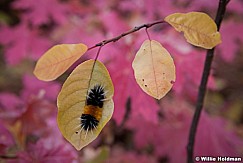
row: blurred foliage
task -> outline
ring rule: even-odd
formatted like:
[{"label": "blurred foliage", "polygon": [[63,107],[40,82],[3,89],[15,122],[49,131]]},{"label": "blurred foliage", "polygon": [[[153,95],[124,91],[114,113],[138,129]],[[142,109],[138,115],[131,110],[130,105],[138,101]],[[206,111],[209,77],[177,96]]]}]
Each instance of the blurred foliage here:
[{"label": "blurred foliage", "polygon": [[[112,119],[101,133],[97,140],[87,147],[80,151],[76,151],[62,136],[57,128],[56,117],[57,113],[56,98],[62,83],[70,73],[74,66],[54,82],[47,83],[37,80],[32,74],[36,60],[50,47],[58,43],[78,43],[83,42],[90,47],[105,39],[113,37],[136,26],[163,18],[171,13],[180,12],[202,11],[214,17],[217,7],[218,1],[200,0],[195,1],[183,0],[144,0],[140,1],[134,0],[119,1],[115,0],[94,1],[80,0],[43,0],[38,2],[30,0],[0,0],[0,127],[0,161],[15,162],[33,162],[37,160],[41,162],[110,162],[114,163],[127,162],[170,162],[174,163],[185,162],[186,158],[185,154],[189,128],[195,105],[197,93],[205,57],[205,51],[187,44],[183,37],[175,32],[169,26],[159,25],[149,30],[151,38],[156,39],[167,48],[175,61],[177,73],[177,79],[172,91],[160,101],[156,101],[144,94],[136,84],[131,67],[131,63],[137,50],[147,37],[144,31],[128,36],[116,42],[103,47],[99,59],[106,64],[113,80],[115,89],[114,99],[115,103],[115,111]],[[196,139],[195,155],[228,156],[234,156],[243,157],[243,63],[242,47],[243,39],[242,26],[243,28],[242,11],[243,2],[239,0],[231,0],[227,8],[226,17],[222,24],[221,33],[223,42],[217,47],[207,91],[204,110],[201,118]],[[83,60],[79,60],[76,65],[89,58],[93,57],[96,51],[94,50],[87,53]],[[18,142],[22,136],[26,137],[22,150]],[[16,137],[16,131],[22,134]],[[126,102],[131,99],[129,107]],[[17,122],[22,124],[16,127]]]}]

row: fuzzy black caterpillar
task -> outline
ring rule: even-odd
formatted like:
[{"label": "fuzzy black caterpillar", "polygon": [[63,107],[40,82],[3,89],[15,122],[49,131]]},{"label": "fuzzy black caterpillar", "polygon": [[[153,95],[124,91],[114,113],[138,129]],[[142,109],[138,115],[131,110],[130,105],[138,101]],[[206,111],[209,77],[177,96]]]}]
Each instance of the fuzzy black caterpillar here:
[{"label": "fuzzy black caterpillar", "polygon": [[105,94],[104,89],[101,85],[95,85],[94,88],[93,88],[89,91],[87,96],[86,103],[88,105],[99,106],[101,109],[103,106],[103,102],[105,98]]},{"label": "fuzzy black caterpillar", "polygon": [[86,102],[86,106],[84,107],[84,111],[80,118],[81,118],[81,128],[85,130],[86,131],[90,131],[96,128],[97,128],[98,125],[102,115],[102,109],[105,97],[105,95],[104,88],[100,85],[96,85],[91,89],[89,90],[87,95]]},{"label": "fuzzy black caterpillar", "polygon": [[82,114],[81,119],[81,127],[85,130],[91,130],[98,126],[99,122],[96,118],[91,115],[87,114]]}]

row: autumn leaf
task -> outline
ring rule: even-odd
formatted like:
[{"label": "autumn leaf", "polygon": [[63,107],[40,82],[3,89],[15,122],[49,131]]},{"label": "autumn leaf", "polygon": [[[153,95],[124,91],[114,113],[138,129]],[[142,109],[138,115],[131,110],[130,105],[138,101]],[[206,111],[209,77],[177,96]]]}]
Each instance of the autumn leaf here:
[{"label": "autumn leaf", "polygon": [[166,17],[164,20],[174,27],[177,31],[182,32],[180,31],[184,32],[184,36],[189,43],[193,45],[201,47],[207,49],[211,49],[217,45],[221,43],[221,39],[220,34],[221,33],[217,32],[217,27],[215,23],[207,14],[199,12],[190,12],[185,14],[181,13],[178,13],[172,14]]},{"label": "autumn leaf", "polygon": [[65,82],[58,96],[57,102],[58,108],[58,113],[57,120],[59,128],[63,136],[78,150],[79,150],[94,140],[99,134],[102,129],[105,125],[110,119],[113,113],[114,105],[112,98],[114,93],[113,85],[109,74],[105,66],[101,62],[92,60],[89,60],[76,67]]},{"label": "autumn leaf", "polygon": [[88,50],[87,46],[81,43],[79,44],[63,44],[57,45],[48,50],[38,61],[34,70],[34,73],[37,78],[44,81],[50,81],[55,79],[61,75],[76,61]]},{"label": "autumn leaf", "polygon": [[176,77],[175,74],[175,66],[172,58],[166,49],[158,42],[154,40],[150,41],[151,40],[146,40],[142,45],[136,55],[134,60],[132,64],[133,70],[134,68],[135,77],[137,82],[144,92],[157,99],[160,99],[168,93],[168,92],[172,87]]}]

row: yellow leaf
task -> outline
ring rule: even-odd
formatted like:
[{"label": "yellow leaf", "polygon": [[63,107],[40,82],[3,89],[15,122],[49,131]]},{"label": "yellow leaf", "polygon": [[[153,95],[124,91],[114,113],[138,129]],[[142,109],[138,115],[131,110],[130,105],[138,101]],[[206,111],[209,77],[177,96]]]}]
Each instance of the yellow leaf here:
[{"label": "yellow leaf", "polygon": [[63,85],[61,90],[58,96],[57,102],[58,108],[58,113],[57,120],[59,128],[63,136],[78,150],[79,150],[94,140],[98,135],[107,122],[109,121],[113,113],[114,108],[114,104],[112,99],[114,92],[113,85],[109,74],[105,66],[100,62],[96,61],[94,65],[94,60],[89,60],[76,67],[67,79]]},{"label": "yellow leaf", "polygon": [[132,64],[132,66],[134,70],[136,80],[139,85],[143,90],[145,92],[151,96],[157,99],[160,99],[167,94],[172,87],[176,77],[175,74],[175,66],[172,58],[168,52],[159,42],[152,40],[153,41],[147,40],[142,44],[142,45],[136,55],[134,60]]},{"label": "yellow leaf", "polygon": [[174,27],[177,31],[182,32],[180,31],[184,32],[184,37],[186,38],[187,42],[191,43],[193,45],[201,47],[207,49],[211,49],[217,45],[221,43],[221,39],[220,34],[221,33],[217,32],[217,27],[215,23],[207,14],[199,12],[190,12],[185,14],[181,13],[178,13],[172,14],[166,17],[165,20],[167,22]]},{"label": "yellow leaf", "polygon": [[88,50],[87,46],[81,43],[79,44],[63,44],[57,45],[48,50],[38,61],[34,70],[34,73],[37,78],[44,81],[50,81],[55,79],[61,75],[76,61]]}]

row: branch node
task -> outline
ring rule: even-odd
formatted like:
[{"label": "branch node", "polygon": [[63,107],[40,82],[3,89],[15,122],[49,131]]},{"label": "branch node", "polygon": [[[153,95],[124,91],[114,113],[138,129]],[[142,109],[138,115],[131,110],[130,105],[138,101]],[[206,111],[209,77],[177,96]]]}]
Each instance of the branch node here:
[{"label": "branch node", "polygon": [[100,46],[104,46],[105,45],[107,41],[105,40],[102,41]]}]

